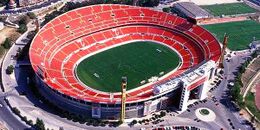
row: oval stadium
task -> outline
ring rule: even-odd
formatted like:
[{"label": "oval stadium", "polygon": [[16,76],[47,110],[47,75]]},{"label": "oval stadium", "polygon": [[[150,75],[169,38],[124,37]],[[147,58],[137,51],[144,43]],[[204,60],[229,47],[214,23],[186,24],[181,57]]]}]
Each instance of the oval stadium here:
[{"label": "oval stadium", "polygon": [[109,119],[117,119],[120,117],[122,96],[121,89],[121,78],[125,76],[123,85],[126,82],[125,100],[125,118],[142,117],[156,111],[164,109],[171,104],[179,111],[187,110],[188,100],[192,98],[202,100],[206,98],[208,81],[214,76],[221,54],[221,46],[214,36],[206,30],[201,27],[175,15],[153,10],[148,8],[123,5],[104,5],[94,5],[72,10],[57,17],[41,28],[33,40],[29,53],[31,63],[36,75],[41,94],[53,103],[62,108],[71,112],[94,118]]}]

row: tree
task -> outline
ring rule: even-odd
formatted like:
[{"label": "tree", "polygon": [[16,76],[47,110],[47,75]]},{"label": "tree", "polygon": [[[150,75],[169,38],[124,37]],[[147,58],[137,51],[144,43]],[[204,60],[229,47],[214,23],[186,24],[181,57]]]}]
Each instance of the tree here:
[{"label": "tree", "polygon": [[33,12],[28,12],[27,15],[27,17],[28,15],[30,19],[35,19],[36,17],[36,16]]},{"label": "tree", "polygon": [[0,2],[0,6],[2,6],[6,5],[9,1],[10,0],[1,0]]},{"label": "tree", "polygon": [[18,21],[18,23],[19,25],[24,24],[26,25],[26,23],[27,25],[30,20],[29,16],[25,15]]},{"label": "tree", "polygon": [[164,8],[163,9],[162,8],[163,12],[165,12],[169,13],[171,10],[171,8],[169,7]]},{"label": "tree", "polygon": [[160,1],[158,0],[139,0],[138,3],[140,6],[147,7],[151,7],[158,6]]},{"label": "tree", "polygon": [[257,51],[253,52],[251,56],[254,58],[258,56]]},{"label": "tree", "polygon": [[33,121],[31,119],[30,121],[29,119],[28,124],[32,126],[33,125]]},{"label": "tree", "polygon": [[24,24],[20,24],[20,25],[17,31],[20,33],[23,33],[27,31],[27,26]]},{"label": "tree", "polygon": [[239,93],[239,90],[237,86],[234,86],[232,90],[231,91],[231,95],[233,100],[236,101],[236,100],[238,96],[237,94]]},{"label": "tree", "polygon": [[40,119],[38,117],[34,126],[37,130],[45,130],[45,125],[43,121]]},{"label": "tree", "polygon": [[15,106],[14,108],[12,108],[14,113],[17,115],[21,115],[20,114],[19,108],[18,110]]},{"label": "tree", "polygon": [[3,46],[0,46],[0,58],[5,52],[5,50]]},{"label": "tree", "polygon": [[166,116],[166,112],[162,111],[160,113],[161,118],[162,117]]},{"label": "tree", "polygon": [[6,74],[12,74],[14,69],[13,65],[9,65],[6,70]]},{"label": "tree", "polygon": [[3,44],[3,46],[5,49],[9,49],[11,46],[11,40],[8,38],[6,38]]},{"label": "tree", "polygon": [[137,124],[137,120],[134,120],[132,121],[133,125]]},{"label": "tree", "polygon": [[255,116],[252,116],[250,121],[253,123],[255,122]]}]

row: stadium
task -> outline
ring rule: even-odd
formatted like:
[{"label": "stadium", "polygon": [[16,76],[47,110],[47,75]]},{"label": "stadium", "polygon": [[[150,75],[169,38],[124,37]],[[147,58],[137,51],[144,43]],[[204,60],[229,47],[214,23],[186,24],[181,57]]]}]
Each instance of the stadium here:
[{"label": "stadium", "polygon": [[208,82],[215,74],[221,54],[221,46],[214,36],[200,26],[191,23],[186,20],[175,15],[153,10],[148,8],[123,5],[112,5],[94,5],[76,9],[63,14],[54,19],[41,28],[33,40],[29,53],[31,64],[36,74],[38,84],[41,94],[50,101],[58,106],[71,112],[94,118],[109,119],[119,119],[121,110],[121,77],[127,76],[126,106],[125,110],[126,118],[141,117],[165,108],[170,105],[174,105],[180,111],[186,110],[189,98],[195,98],[201,100],[206,98],[207,86]]}]

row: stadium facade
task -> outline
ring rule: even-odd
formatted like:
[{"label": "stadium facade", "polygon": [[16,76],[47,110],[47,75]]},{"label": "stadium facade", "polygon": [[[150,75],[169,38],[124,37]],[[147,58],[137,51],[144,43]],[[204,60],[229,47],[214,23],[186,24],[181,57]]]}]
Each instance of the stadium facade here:
[{"label": "stadium facade", "polygon": [[221,53],[221,46],[214,36],[200,26],[190,23],[186,20],[175,15],[153,10],[149,8],[138,7],[125,5],[108,5],[97,5],[84,7],[70,11],[54,19],[41,28],[33,40],[29,52],[31,63],[36,75],[41,94],[53,103],[62,108],[71,112],[94,118],[109,119],[119,119],[121,108],[121,93],[109,93],[96,90],[80,82],[76,75],[75,70],[79,60],[88,55],[106,50],[127,43],[131,44],[132,41],[150,41],[170,47],[180,56],[181,62],[176,69],[152,82],[146,84],[135,89],[126,92],[126,118],[141,117],[165,108],[173,103],[181,111],[186,110],[189,98],[193,97],[201,100],[206,98],[208,81],[213,78]]}]

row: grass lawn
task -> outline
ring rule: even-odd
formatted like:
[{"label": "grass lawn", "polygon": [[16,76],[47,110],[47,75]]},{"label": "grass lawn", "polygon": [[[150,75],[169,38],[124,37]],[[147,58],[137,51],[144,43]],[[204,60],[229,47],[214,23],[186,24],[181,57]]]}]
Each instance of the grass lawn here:
[{"label": "grass lawn", "polygon": [[127,90],[135,88],[141,85],[141,81],[145,80],[147,84],[149,78],[153,76],[159,76],[160,71],[165,74],[169,72],[177,67],[179,63],[179,56],[174,51],[167,47],[160,44],[149,42],[142,42],[140,41],[116,47],[97,54],[89,57],[82,61],[78,66],[76,70],[79,78],[82,82],[91,87],[98,90],[106,92],[121,92],[121,76],[127,76],[128,80],[128,85]]},{"label": "grass lawn", "polygon": [[245,100],[245,104],[248,109],[258,118],[256,119],[260,119],[260,112],[257,108],[255,104],[255,97],[253,93],[250,92],[246,95]]},{"label": "grass lawn", "polygon": [[253,13],[257,11],[257,10],[254,9],[243,3],[230,3],[226,4],[221,4],[211,5],[201,6],[202,8],[206,10],[210,13],[215,16],[228,15],[242,14],[249,13]]},{"label": "grass lawn", "polygon": [[5,51],[4,47],[0,44],[0,58],[4,55]]},{"label": "grass lawn", "polygon": [[201,109],[199,112],[203,115],[209,115],[209,111],[206,109]]},{"label": "grass lawn", "polygon": [[245,21],[233,22],[217,24],[207,25],[202,26],[205,28],[215,35],[221,43],[223,40],[224,34],[227,33],[229,37],[228,40],[228,48],[232,50],[242,50],[248,48],[249,42],[250,44],[255,36],[256,40],[260,40],[260,23],[250,20]]}]

